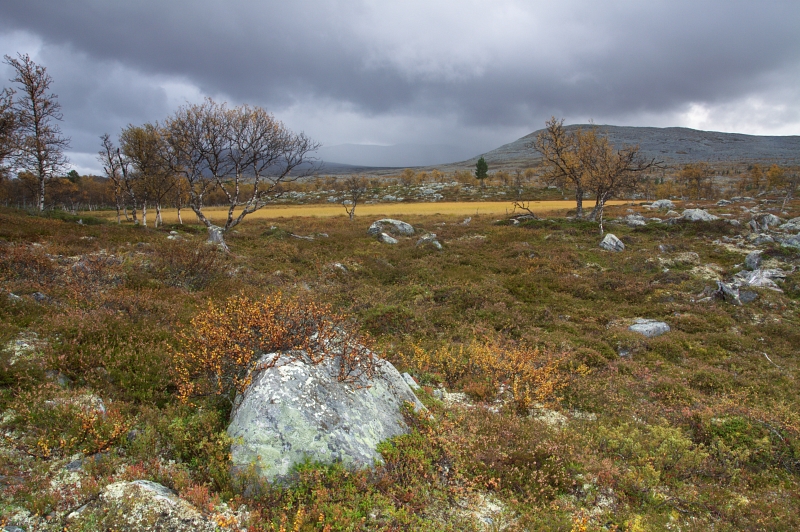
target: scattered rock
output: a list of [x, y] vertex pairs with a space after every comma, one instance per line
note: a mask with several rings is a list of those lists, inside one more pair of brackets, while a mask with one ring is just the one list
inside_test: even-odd
[[462, 226], [466, 226], [469, 225], [472, 219], [471, 217], [466, 217], [461, 223]]
[[671, 200], [667, 199], [662, 199], [651, 203], [651, 208], [658, 209], [671, 210], [675, 208], [674, 204]]
[[661, 321], [650, 319], [644, 319], [638, 318], [633, 325], [629, 326], [629, 330], [639, 333], [647, 337], [655, 337], [670, 331], [669, 325]]
[[785, 239], [781, 243], [781, 247], [789, 247], [797, 249], [800, 249], [800, 235], [796, 235]]
[[620, 252], [625, 250], [625, 245], [613, 234], [607, 233], [599, 245], [603, 249], [614, 252]]
[[754, 301], [758, 298], [758, 294], [753, 291], [746, 290], [739, 292], [739, 300], [744, 304], [750, 303]]
[[226, 252], [229, 252], [229, 248], [224, 241], [223, 232], [222, 228], [211, 224], [208, 228], [208, 238], [207, 242], [217, 246]]
[[442, 245], [437, 239], [437, 235], [433, 233], [429, 233], [421, 238], [417, 241], [416, 246], [430, 245], [438, 250], [442, 250]]
[[158, 530], [164, 532], [214, 532], [216, 528], [215, 524], [206, 518], [192, 505], [179, 497], [171, 490], [160, 484], [145, 480], [138, 480], [130, 482], [118, 482], [108, 485], [100, 494], [97, 500], [70, 514], [66, 519], [79, 525], [81, 516], [88, 508], [104, 515], [104, 519], [114, 519], [110, 524], [115, 529], [119, 527], [129, 530]]
[[394, 238], [386, 233], [381, 233], [378, 240], [386, 244], [398, 244], [398, 240]]
[[762, 230], [768, 230], [772, 227], [776, 227], [782, 224], [780, 219], [776, 216], [772, 214], [764, 214], [754, 219], [756, 220]]
[[726, 206], [731, 204], [732, 202], [728, 200], [722, 199], [721, 199], [715, 204], [718, 206]]
[[760, 287], [770, 289], [781, 292], [782, 291], [772, 279], [783, 278], [788, 274], [784, 271], [779, 269], [757, 269], [753, 271], [741, 271], [734, 276], [735, 282], [738, 286]]
[[642, 215], [638, 214], [628, 214], [623, 220], [627, 225], [631, 227], [644, 226], [646, 225], [646, 219]]
[[9, 300], [13, 302], [20, 302], [24, 299], [23, 298], [13, 293], [9, 292], [7, 297], [8, 297]]
[[760, 233], [762, 234], [753, 234], [749, 235], [748, 240], [750, 243], [757, 246], [769, 243], [774, 243], [774, 239], [771, 235]]
[[717, 282], [718, 289], [716, 293], [720, 298], [737, 306], [741, 306], [742, 304], [740, 297], [739, 290], [736, 286], [718, 281]]
[[37, 291], [32, 294], [31, 295], [34, 300], [39, 303], [45, 303], [49, 302], [51, 298], [48, 296], [42, 293]]
[[414, 228], [409, 224], [402, 221], [391, 219], [383, 219], [375, 221], [371, 224], [367, 231], [368, 235], [377, 236], [387, 232], [396, 236], [411, 236], [415, 234]]
[[[408, 431], [400, 409], [408, 401], [418, 410], [425, 409], [398, 371], [389, 362], [376, 358], [375, 372], [371, 379], [362, 374], [355, 383], [340, 382], [337, 378], [339, 371], [337, 360], [329, 358], [316, 365], [299, 360], [296, 356], [281, 354], [273, 367], [254, 374], [252, 385], [237, 400], [227, 432], [233, 439], [231, 453], [234, 470], [242, 470], [254, 466], [260, 475], [268, 479], [285, 478], [293, 465], [308, 459], [325, 463], [340, 461], [348, 467], [368, 467], [382, 459], [375, 449], [379, 442]], [[264, 355], [263, 362], [272, 361], [276, 354]]]
[[745, 266], [750, 270], [755, 270], [759, 268], [762, 262], [761, 251], [755, 251], [748, 254], [745, 259]]
[[682, 212], [681, 219], [693, 222], [702, 221], [707, 222], [716, 220], [720, 218], [709, 213], [705, 210], [701, 209], [687, 209]]

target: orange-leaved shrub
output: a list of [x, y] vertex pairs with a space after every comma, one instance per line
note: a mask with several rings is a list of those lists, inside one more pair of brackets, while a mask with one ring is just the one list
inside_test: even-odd
[[191, 320], [190, 327], [179, 332], [177, 336], [179, 346], [172, 352], [179, 396], [184, 401], [194, 396], [219, 395], [232, 401], [237, 393], [243, 392], [251, 382], [254, 371], [266, 370], [274, 366], [282, 354], [309, 364], [330, 362], [336, 377], [341, 382], [358, 383], [362, 377], [370, 378], [373, 374], [375, 362], [368, 338], [357, 333], [344, 316], [335, 312], [327, 305], [287, 298], [277, 292], [260, 301], [253, 300], [243, 295], [231, 297], [219, 306], [211, 302]]
[[510, 343], [483, 342], [474, 341], [467, 346], [450, 347], [442, 346], [435, 350], [426, 350], [417, 345], [412, 345], [413, 353], [407, 363], [422, 372], [428, 373], [443, 380], [449, 386], [454, 387], [468, 385], [475, 387], [476, 380], [495, 390], [501, 384], [507, 387], [511, 393], [515, 406], [521, 410], [529, 409], [535, 402], [544, 403], [554, 400], [558, 391], [566, 385], [566, 378], [559, 370], [558, 362], [563, 356], [549, 351]]

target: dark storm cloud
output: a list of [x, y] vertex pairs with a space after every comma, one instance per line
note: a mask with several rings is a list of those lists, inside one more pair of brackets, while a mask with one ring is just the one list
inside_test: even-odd
[[[314, 1], [305, 2], [187, 1], [112, 2], [83, 0], [52, 2], [32, 1], [5, 3], [0, 9], [0, 32], [27, 32], [42, 40], [41, 59], [56, 80], [77, 150], [84, 150], [103, 131], [116, 131], [127, 123], [162, 118], [184, 100], [207, 95], [263, 105], [275, 111], [290, 110], [296, 118], [309, 108], [305, 130], [335, 143], [338, 136], [332, 123], [317, 133], [309, 116], [346, 111], [352, 125], [386, 120], [386, 141], [444, 142], [449, 127], [464, 142], [469, 130], [488, 148], [512, 139], [502, 137], [538, 128], [551, 115], [632, 123], [658, 116], [672, 121], [693, 104], [729, 110], [750, 97], [773, 102], [791, 124], [797, 124], [800, 66], [800, 6], [795, 2], [694, 1], [690, 2], [540, 2], [503, 0], [466, 2], [409, 1], [401, 3]], [[426, 122], [429, 137], [408, 127], [415, 116]], [[775, 115], [764, 123], [781, 123]]]

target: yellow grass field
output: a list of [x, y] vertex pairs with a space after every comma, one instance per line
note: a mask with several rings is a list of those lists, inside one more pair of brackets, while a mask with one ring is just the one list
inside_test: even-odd
[[[356, 217], [398, 216], [407, 215], [451, 215], [464, 216], [487, 215], [504, 215], [512, 213], [513, 207], [512, 202], [449, 202], [427, 203], [391, 203], [358, 205], [356, 209]], [[276, 205], [266, 207], [248, 216], [248, 219], [273, 219], [299, 217], [342, 217], [347, 216], [341, 204], [315, 204], [313, 205]], [[567, 211], [575, 207], [575, 201], [534, 201], [529, 204], [530, 210], [536, 213]], [[217, 207], [208, 207], [203, 210], [206, 216], [215, 223], [223, 224], [227, 214], [227, 208]], [[162, 214], [164, 223], [177, 223], [177, 213], [175, 209], [163, 209]], [[185, 222], [191, 222], [196, 219], [191, 209], [183, 209], [182, 216]], [[110, 210], [99, 213], [90, 213], [95, 217], [113, 218], [116, 214]], [[617, 205], [626, 204], [625, 200], [608, 201], [607, 205]], [[155, 209], [149, 208], [148, 213], [149, 222], [155, 218]], [[587, 202], [584, 207], [592, 207], [594, 202]]]

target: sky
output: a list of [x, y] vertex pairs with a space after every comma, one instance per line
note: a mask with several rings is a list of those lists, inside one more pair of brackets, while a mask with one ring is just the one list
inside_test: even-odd
[[[486, 152], [543, 127], [551, 115], [572, 123], [667, 127], [671, 126], [762, 135], [800, 135], [800, 3], [796, 0], [646, 0], [634, 1], [558, 0], [406, 0], [402, 2], [314, 0], [138, 0], [134, 2], [99, 0], [29, 0], [0, 3], [0, 53], [12, 55], [27, 53], [50, 74], [63, 111], [62, 131], [71, 138], [70, 159], [80, 173], [100, 173], [96, 157], [102, 133], [118, 134], [125, 125], [164, 120], [181, 105], [208, 97], [231, 104], [262, 105], [295, 132], [304, 132], [334, 154], [336, 146], [348, 144], [391, 146], [436, 146], [435, 157], [451, 159], [421, 164], [455, 162]], [[11, 68], [0, 64], [0, 86], [10, 86]]]

